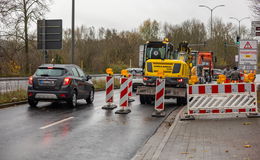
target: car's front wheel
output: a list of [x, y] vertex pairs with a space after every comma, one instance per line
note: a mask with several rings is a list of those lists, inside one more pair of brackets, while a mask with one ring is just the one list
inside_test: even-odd
[[92, 88], [89, 94], [89, 96], [86, 100], [86, 101], [88, 104], [92, 104], [94, 100], [94, 89]]
[[69, 106], [73, 107], [73, 108], [77, 106], [77, 96], [76, 91], [73, 91], [73, 95], [72, 96], [67, 102]]
[[28, 99], [28, 103], [30, 106], [31, 107], [36, 107], [38, 103], [38, 101], [34, 99]]

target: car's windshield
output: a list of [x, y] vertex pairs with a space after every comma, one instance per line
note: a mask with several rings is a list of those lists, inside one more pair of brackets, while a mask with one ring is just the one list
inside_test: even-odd
[[214, 70], [214, 74], [222, 74], [222, 71], [220, 70]]
[[135, 69], [128, 69], [128, 72], [132, 75], [142, 75], [143, 73], [142, 69], [137, 69], [139, 68]]
[[59, 68], [41, 68], [37, 69], [37, 70], [35, 74], [37, 76], [63, 76], [67, 71], [65, 69]]

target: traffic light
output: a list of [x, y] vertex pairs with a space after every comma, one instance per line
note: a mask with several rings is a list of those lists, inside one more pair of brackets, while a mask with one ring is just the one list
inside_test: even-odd
[[240, 43], [240, 36], [237, 36], [236, 39], [236, 44], [239, 45]]

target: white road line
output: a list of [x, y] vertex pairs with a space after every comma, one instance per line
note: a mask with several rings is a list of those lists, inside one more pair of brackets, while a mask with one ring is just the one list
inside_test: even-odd
[[49, 124], [40, 128], [41, 129], [45, 129], [53, 126], [64, 122], [70, 120], [74, 118], [75, 117], [70, 117], [66, 118], [62, 120]]

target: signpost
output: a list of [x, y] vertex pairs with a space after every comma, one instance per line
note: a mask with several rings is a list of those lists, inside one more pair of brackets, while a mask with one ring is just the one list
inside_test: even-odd
[[251, 26], [251, 35], [254, 37], [260, 36], [260, 21], [252, 21]]
[[256, 40], [242, 40], [240, 41], [239, 50], [239, 69], [249, 71], [257, 70], [257, 61], [258, 63], [257, 57], [258, 49], [257, 44], [258, 46], [258, 41]]
[[62, 47], [62, 21], [61, 19], [58, 19], [54, 20], [38, 20], [37, 23], [37, 47], [39, 50], [43, 50], [43, 51], [45, 55], [45, 62], [43, 63], [47, 63], [48, 61], [48, 56], [47, 51], [50, 50], [57, 49], [61, 49]]

